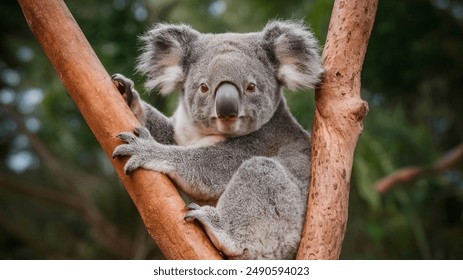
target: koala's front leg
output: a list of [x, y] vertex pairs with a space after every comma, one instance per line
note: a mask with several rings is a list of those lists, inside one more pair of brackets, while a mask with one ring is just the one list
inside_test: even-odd
[[133, 81], [120, 74], [114, 74], [111, 78], [117, 88], [140, 123], [149, 130], [154, 139], [159, 142], [165, 144], [174, 144], [174, 129], [171, 120], [164, 115], [155, 108], [143, 101], [137, 91], [135, 90]]
[[203, 201], [213, 201], [218, 199], [225, 189], [233, 174], [239, 167], [243, 161], [251, 156], [234, 145], [229, 144], [208, 146], [204, 147], [186, 147], [171, 145], [164, 145], [157, 142], [144, 127], [139, 127], [135, 132], [138, 136], [130, 132], [121, 133], [118, 137], [126, 143], [118, 146], [113, 153], [113, 157], [131, 156], [124, 169], [127, 174], [138, 168], [144, 168], [160, 172], [169, 175], [169, 177], [176, 181], [179, 187], [194, 200]]

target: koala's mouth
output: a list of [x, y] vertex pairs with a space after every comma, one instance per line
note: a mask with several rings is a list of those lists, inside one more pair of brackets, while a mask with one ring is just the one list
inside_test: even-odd
[[217, 133], [223, 135], [227, 137], [231, 137], [242, 136], [251, 133], [253, 130], [250, 125], [252, 122], [250, 117], [242, 116], [237, 116], [232, 118], [227, 118], [211, 117], [211, 121]]
[[227, 119], [220, 119], [218, 118], [216, 122], [217, 128], [217, 129], [221, 134], [228, 135], [233, 135], [240, 131], [240, 123], [241, 122], [239, 119], [235, 118], [233, 120]]

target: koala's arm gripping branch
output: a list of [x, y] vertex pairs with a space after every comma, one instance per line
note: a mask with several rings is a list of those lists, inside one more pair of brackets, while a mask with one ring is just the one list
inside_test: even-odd
[[[108, 74], [97, 57], [64, 3], [60, 0], [37, 1], [33, 0], [18, 0], [20, 5], [31, 29], [44, 50], [66, 88], [109, 158], [115, 148], [120, 142], [115, 136], [123, 131], [130, 131], [139, 125], [112, 82]], [[168, 259], [221, 259], [220, 255], [205, 234], [193, 224], [184, 222], [183, 218], [187, 210], [183, 201], [170, 181], [163, 175], [139, 169], [130, 176], [126, 176], [123, 171], [123, 162], [116, 159], [111, 161], [118, 175], [138, 209], [148, 231]]]
[[362, 67], [377, 8], [377, 0], [336, 0], [334, 4], [323, 54], [323, 65], [325, 69], [324, 79], [320, 87], [316, 92], [316, 109], [312, 132], [312, 157], [311, 184], [308, 205], [308, 213], [297, 259], [335, 259], [339, 258], [346, 228], [350, 182], [350, 178], [355, 147], [363, 128], [362, 121], [368, 111], [367, 103], [360, 98], [360, 80]]

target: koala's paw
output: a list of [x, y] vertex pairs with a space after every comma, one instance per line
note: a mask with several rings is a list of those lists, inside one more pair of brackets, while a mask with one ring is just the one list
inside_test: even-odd
[[135, 94], [134, 91], [134, 85], [133, 81], [118, 73], [111, 75], [111, 77], [112, 81], [126, 101], [129, 106], [130, 107]]
[[197, 216], [199, 213], [201, 208], [202, 207], [195, 203], [189, 203], [191, 204], [187, 205], [187, 209], [189, 210], [184, 217], [185, 220], [187, 221], [191, 221], [197, 218]]
[[114, 151], [112, 155], [113, 158], [126, 156], [130, 156], [130, 158], [125, 165], [124, 170], [127, 175], [137, 168], [143, 167], [149, 164], [150, 160], [150, 155], [154, 147], [159, 144], [155, 141], [146, 128], [142, 127], [135, 128], [135, 134], [131, 132], [124, 132], [116, 136], [127, 144], [118, 145]]

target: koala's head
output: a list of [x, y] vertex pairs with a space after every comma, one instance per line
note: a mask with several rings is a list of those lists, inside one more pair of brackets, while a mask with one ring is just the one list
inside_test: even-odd
[[240, 34], [233, 33], [215, 34], [203, 34], [186, 25], [157, 24], [143, 36], [144, 49], [139, 59], [138, 70], [147, 76], [146, 88], [150, 90], [157, 88], [161, 94], [168, 94], [176, 90], [182, 91], [180, 105], [197, 129], [206, 135], [222, 135], [230, 137], [245, 135], [255, 131], [270, 120], [282, 98], [281, 87], [284, 86], [291, 90], [314, 87], [319, 81], [320, 75], [323, 71], [318, 53], [318, 44], [312, 33], [302, 23], [290, 21], [272, 21], [261, 32]]

